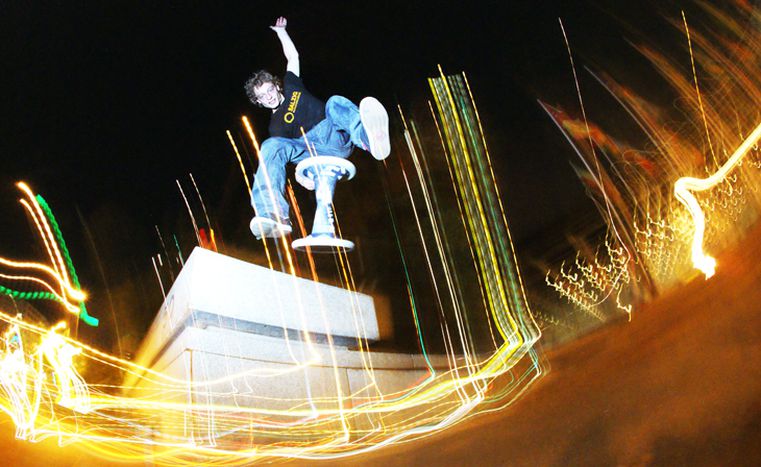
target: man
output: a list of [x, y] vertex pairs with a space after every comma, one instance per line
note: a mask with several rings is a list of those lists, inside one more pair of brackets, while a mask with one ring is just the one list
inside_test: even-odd
[[[251, 223], [251, 230], [257, 238], [277, 238], [290, 233], [289, 207], [284, 195], [287, 163], [296, 164], [310, 155], [307, 143], [314, 148], [317, 155], [335, 156], [348, 159], [355, 146], [368, 151], [378, 160], [384, 160], [390, 153], [387, 112], [377, 99], [370, 97], [363, 98], [358, 107], [346, 98], [333, 95], [325, 104], [308, 92], [301, 81], [299, 55], [286, 30], [287, 20], [281, 16], [271, 28], [280, 40], [287, 63], [286, 72], [283, 82], [265, 70], [256, 73], [245, 83], [245, 90], [250, 100], [257, 106], [271, 109], [272, 113], [269, 128], [270, 137], [263, 142], [260, 148], [261, 159], [252, 190], [252, 205], [256, 214]], [[297, 181], [307, 189], [314, 190], [313, 180], [297, 176]], [[302, 134], [302, 128], [306, 135], [306, 140]]]

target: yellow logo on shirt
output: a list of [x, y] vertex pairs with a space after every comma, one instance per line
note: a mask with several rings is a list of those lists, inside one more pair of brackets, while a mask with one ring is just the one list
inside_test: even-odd
[[283, 116], [286, 123], [293, 123], [295, 115], [294, 114], [297, 108], [301, 93], [300, 91], [295, 91], [292, 95], [287, 109], [287, 113]]

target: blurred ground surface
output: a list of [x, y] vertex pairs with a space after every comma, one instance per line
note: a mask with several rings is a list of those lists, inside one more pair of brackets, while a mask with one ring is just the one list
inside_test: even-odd
[[[287, 465], [403, 466], [606, 465], [761, 465], [761, 260], [761, 223], [739, 247], [720, 256], [717, 276], [706, 282], [699, 276], [635, 313], [632, 322], [620, 321], [546, 354], [552, 370], [513, 406], [500, 412], [479, 416], [425, 439], [338, 461], [294, 462]], [[104, 461], [96, 459], [72, 447], [58, 448], [53, 440], [35, 445], [13, 439], [13, 424], [5, 417], [0, 428], [0, 439], [7, 465], [104, 465]]]
[[432, 437], [346, 460], [335, 465], [378, 466], [402, 466], [603, 465], [761, 465], [761, 225], [756, 226], [741, 245], [718, 258], [719, 264], [716, 276], [705, 282], [700, 276], [638, 311], [631, 322], [616, 322], [578, 340], [547, 353], [552, 370], [513, 406], [500, 412], [479, 416]]

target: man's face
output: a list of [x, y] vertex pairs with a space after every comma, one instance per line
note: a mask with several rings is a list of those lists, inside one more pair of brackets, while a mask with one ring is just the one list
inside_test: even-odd
[[274, 83], [268, 82], [254, 88], [254, 91], [257, 102], [265, 108], [272, 109], [279, 107], [283, 100], [283, 95], [279, 88]]

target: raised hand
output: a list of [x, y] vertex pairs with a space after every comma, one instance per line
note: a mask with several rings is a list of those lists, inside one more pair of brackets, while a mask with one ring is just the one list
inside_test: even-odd
[[287, 25], [287, 19], [284, 17], [279, 17], [273, 26], [270, 26], [271, 29], [276, 32], [279, 30], [285, 30], [285, 29]]
[[300, 70], [298, 52], [289, 35], [286, 30], [287, 20], [285, 17], [278, 17], [274, 25], [269, 27], [276, 33], [277, 37], [281, 43], [285, 57], [287, 61], [287, 71], [292, 72], [294, 75], [299, 76]]

